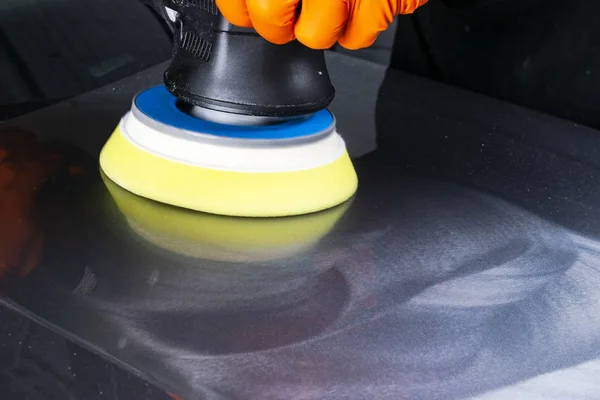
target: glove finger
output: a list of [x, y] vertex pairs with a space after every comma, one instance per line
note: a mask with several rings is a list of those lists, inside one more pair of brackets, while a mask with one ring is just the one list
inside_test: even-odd
[[344, 31], [340, 37], [338, 42], [343, 47], [350, 50], [356, 50], [368, 47], [372, 45], [382, 31], [386, 30], [395, 16], [395, 9], [391, 7], [383, 8], [379, 5], [379, 2], [371, 1], [355, 2], [355, 7], [351, 11]]
[[399, 3], [397, 13], [400, 14], [411, 14], [415, 12], [417, 8], [427, 3], [429, 1], [427, 0], [404, 0], [400, 2]]
[[252, 28], [252, 23], [248, 11], [246, 4], [246, 0], [216, 0], [216, 4], [220, 11], [223, 15], [227, 21], [234, 25], [241, 27]]
[[295, 39], [294, 26], [296, 20], [297, 8], [300, 0], [247, 0], [248, 11], [254, 28], [262, 37], [271, 42], [277, 44], [285, 44]]
[[347, 0], [303, 0], [300, 15], [297, 20], [295, 27], [295, 35], [298, 40], [306, 46], [315, 49], [329, 49], [336, 43], [344, 30], [349, 13]]

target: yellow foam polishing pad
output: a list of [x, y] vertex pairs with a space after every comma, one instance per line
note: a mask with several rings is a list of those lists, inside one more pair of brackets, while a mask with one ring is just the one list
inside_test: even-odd
[[100, 156], [100, 164], [103, 171], [116, 184], [137, 195], [163, 203], [198, 211], [221, 215], [248, 217], [276, 217], [306, 214], [321, 211], [338, 205], [351, 198], [357, 189], [357, 177], [347, 151], [334, 161], [314, 168], [291, 171], [255, 173], [213, 169], [190, 164], [177, 162], [151, 153], [132, 143], [123, 135], [120, 124], [105, 145]]
[[321, 212], [298, 216], [274, 218], [251, 218], [222, 216], [193, 211], [160, 203], [140, 197], [119, 187], [104, 175], [101, 175], [113, 200], [135, 234], [147, 241], [163, 249], [179, 254], [191, 257], [222, 261], [269, 261], [284, 258], [308, 250], [333, 228], [349, 207], [351, 201]]

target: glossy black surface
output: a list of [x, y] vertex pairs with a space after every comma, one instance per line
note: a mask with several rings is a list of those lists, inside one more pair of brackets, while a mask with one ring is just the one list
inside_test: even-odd
[[[337, 399], [566, 398], [593, 398], [600, 388], [595, 378], [600, 350], [600, 264], [598, 238], [598, 157], [600, 138], [597, 131], [400, 73], [386, 73], [382, 67], [336, 54], [328, 54], [328, 64], [338, 95], [332, 107], [353, 156], [361, 185], [354, 201], [328, 213], [277, 221], [250, 221], [191, 213], [139, 199], [103, 182], [99, 173], [86, 180], [55, 185], [43, 198], [49, 240], [40, 266], [26, 277], [6, 285], [6, 304], [183, 398]], [[41, 138], [67, 141], [86, 151], [94, 159], [136, 91], [160, 80], [161, 66], [119, 84], [19, 120], [19, 124], [37, 132]]]
[[121, 399], [170, 400], [166, 393], [86, 349], [34, 322], [4, 307], [0, 307], [0, 389], [4, 400], [48, 400], [83, 399], [92, 400]]

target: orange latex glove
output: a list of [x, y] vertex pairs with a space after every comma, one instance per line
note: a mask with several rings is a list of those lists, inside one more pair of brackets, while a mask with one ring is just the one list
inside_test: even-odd
[[284, 44], [296, 39], [308, 47], [315, 49], [326, 49], [332, 47], [337, 41], [342, 46], [351, 50], [370, 47], [382, 31], [386, 30], [396, 15], [412, 13], [429, 0], [232, 0], [215, 0], [223, 16], [231, 23], [243, 27], [252, 27], [265, 39], [276, 44]]
[[[0, 133], [0, 278], [9, 272], [21, 276], [25, 275], [37, 265], [42, 250], [44, 237], [43, 232], [36, 219], [34, 203], [36, 193], [51, 176], [65, 164], [59, 148], [38, 142], [32, 133], [14, 128], [5, 128]], [[76, 166], [71, 168], [69, 173], [80, 173]]]

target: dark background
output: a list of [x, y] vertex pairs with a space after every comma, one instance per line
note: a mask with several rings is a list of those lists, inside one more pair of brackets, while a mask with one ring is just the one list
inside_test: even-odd
[[567, 2], [558, 0], [433, 0], [414, 15], [399, 19], [395, 47], [391, 62], [391, 66], [513, 103], [596, 128], [600, 128], [600, 114], [598, 110], [600, 95], [600, 2], [588, 0], [575, 0]]
[[0, 84], [0, 120], [100, 87], [168, 59], [171, 53], [171, 40], [160, 20], [148, 6], [137, 0], [5, 0], [0, 3]]
[[[600, 114], [596, 109], [600, 90], [598, 46], [600, 42], [600, 2], [577, 0], [567, 3], [555, 0], [433, 1], [414, 15], [404, 16], [371, 48], [352, 54], [419, 75], [525, 106], [596, 128], [600, 128]], [[5, 0], [0, 3], [0, 121], [103, 86], [168, 59], [171, 53], [170, 36], [159, 15], [140, 0]], [[0, 397], [8, 399], [72, 399], [120, 398], [163, 399], [167, 395], [138, 378], [48, 330], [9, 310], [0, 307]], [[77, 378], [93, 376], [94, 380]]]
[[[596, 128], [600, 128], [600, 113], [596, 112], [600, 90], [600, 2], [588, 0], [575, 0], [567, 3], [557, 0], [431, 0], [413, 15], [400, 16], [394, 24], [371, 48], [351, 53], [356, 56], [534, 109]], [[159, 0], [5, 0], [0, 5], [0, 120], [94, 89], [169, 59], [171, 53], [170, 34], [161, 17], [152, 7]], [[334, 50], [348, 52], [336, 46]]]

